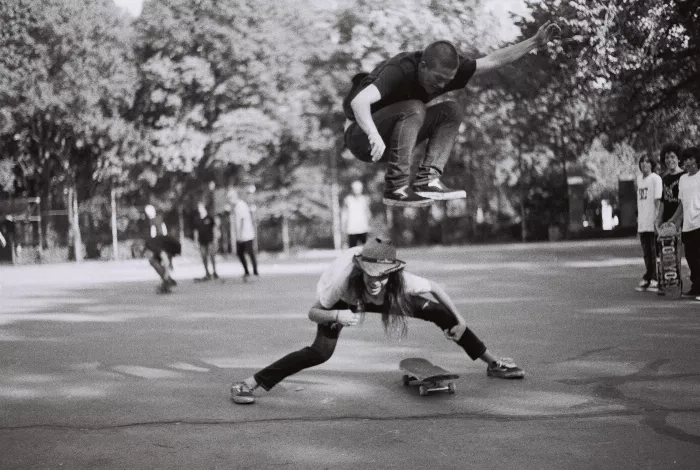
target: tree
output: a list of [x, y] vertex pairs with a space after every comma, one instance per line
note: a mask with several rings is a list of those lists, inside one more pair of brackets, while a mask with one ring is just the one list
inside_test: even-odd
[[[27, 190], [39, 195], [44, 203], [49, 203], [54, 189], [62, 183], [68, 188], [79, 188], [83, 197], [89, 197], [93, 185], [79, 185], [82, 174], [84, 181], [92, 181], [90, 172], [86, 170], [95, 164], [96, 153], [92, 151], [98, 135], [108, 132], [111, 121], [129, 106], [134, 75], [129, 56], [130, 35], [127, 21], [110, 0], [100, 0], [86, 4], [77, 0], [20, 1], [0, 4], [0, 17], [4, 26], [0, 40], [4, 53], [0, 61], [1, 127], [5, 146], [12, 146], [14, 163], [21, 169], [19, 173]], [[73, 234], [79, 238], [78, 226], [74, 223]]]

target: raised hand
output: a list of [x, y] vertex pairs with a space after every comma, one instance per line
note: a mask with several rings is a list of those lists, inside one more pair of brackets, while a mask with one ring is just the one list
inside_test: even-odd
[[556, 24], [551, 21], [546, 21], [538, 30], [535, 36], [535, 41], [538, 49], [541, 50], [546, 49], [549, 42], [555, 35], [558, 36], [561, 34], [561, 28]]

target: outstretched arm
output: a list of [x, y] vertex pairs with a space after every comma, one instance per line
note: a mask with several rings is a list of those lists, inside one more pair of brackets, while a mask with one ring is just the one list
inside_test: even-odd
[[548, 21], [539, 28], [536, 35], [519, 43], [497, 50], [483, 57], [476, 60], [476, 65], [475, 76], [501, 67], [515, 61], [535, 49], [544, 49], [555, 33], [559, 34], [561, 30], [558, 25]]

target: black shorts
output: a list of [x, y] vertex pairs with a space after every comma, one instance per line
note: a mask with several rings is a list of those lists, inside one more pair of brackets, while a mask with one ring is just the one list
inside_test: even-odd
[[168, 235], [158, 235], [147, 240], [145, 244], [145, 249], [150, 251], [154, 254], [158, 256], [164, 251], [169, 257], [172, 257], [181, 254], [181, 245], [179, 241], [173, 237]]

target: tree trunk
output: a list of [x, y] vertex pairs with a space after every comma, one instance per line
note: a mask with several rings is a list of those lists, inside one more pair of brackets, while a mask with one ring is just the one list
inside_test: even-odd
[[342, 246], [341, 221], [340, 218], [341, 216], [340, 209], [338, 180], [337, 161], [344, 145], [340, 145], [338, 152], [330, 152], [330, 164], [331, 194], [332, 222], [333, 240], [334, 250], [340, 250]]
[[291, 250], [290, 236], [289, 229], [289, 221], [288, 217], [285, 212], [282, 216], [282, 233], [283, 251], [285, 255], [289, 255]]
[[69, 193], [69, 203], [71, 218], [71, 232], [74, 251], [75, 262], [83, 262], [82, 239], [79, 222], [79, 214], [77, 192], [74, 184], [70, 186]]
[[112, 242], [113, 248], [112, 259], [116, 261], [118, 258], [118, 240], [117, 219], [117, 215], [116, 196], [114, 187], [112, 186], [110, 191], [111, 213], [111, 222]]
[[527, 236], [526, 218], [525, 211], [525, 195], [524, 166], [522, 153], [522, 147], [520, 146], [518, 147], [519, 179], [520, 204], [521, 226], [521, 241], [525, 243]]

